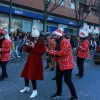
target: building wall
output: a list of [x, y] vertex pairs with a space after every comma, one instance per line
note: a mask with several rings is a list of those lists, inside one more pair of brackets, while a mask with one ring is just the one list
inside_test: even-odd
[[[69, 8], [70, 6], [70, 4], [71, 0], [66, 0], [66, 4], [64, 5], [67, 7], [61, 6], [60, 6], [51, 13], [53, 13], [59, 15], [61, 15], [65, 17], [72, 18], [74, 19], [75, 17], [75, 11], [74, 10]], [[19, 4], [20, 5], [25, 6], [39, 10], [43, 10], [43, 0], [27, 0], [29, 1], [25, 0], [13, 0], [13, 3]], [[97, 16], [93, 15], [89, 15], [86, 19], [86, 21], [94, 23], [99, 24], [99, 18]], [[6, 0], [8, 1], [10, 0]], [[52, 4], [51, 5], [52, 7]]]
[[[26, 0], [24, 0], [22, 3], [22, 0], [18, 1], [19, 0], [13, 0], [13, 2], [19, 4], [19, 5], [23, 5], [22, 7], [16, 6], [17, 9], [24, 11], [25, 9], [25, 11], [34, 12], [38, 12], [36, 13], [40, 12], [35, 10], [38, 9], [39, 11], [39, 9], [43, 10], [43, 6], [41, 3], [40, 7], [38, 7], [42, 0], [29, 0], [28, 1], [26, 4]], [[26, 18], [26, 17], [24, 18], [25, 17], [12, 16], [17, 18], [14, 19], [21, 19], [21, 20], [23, 19], [23, 28], [22, 26], [23, 31], [28, 32], [30, 30], [31, 30], [32, 25], [36, 25], [37, 26], [39, 31], [43, 30], [43, 22], [37, 18], [35, 20], [34, 16], [33, 18]], [[68, 35], [76, 34], [77, 36], [77, 27], [76, 27], [72, 25], [70, 26], [69, 24], [65, 25], [66, 24], [62, 24], [59, 22], [55, 22], [54, 20], [52, 21], [53, 20], [48, 20], [47, 24], [48, 30], [46, 31], [50, 30], [51, 33], [52, 31], [52, 29], [56, 29], [56, 27], [63, 28], [64, 31], [68, 33]], [[69, 5], [71, 1], [72, 0], [67, 1], [69, 2], [69, 4], [64, 6], [66, 6], [66, 8], [63, 6], [61, 6], [53, 12], [57, 13], [55, 14], [61, 15], [61, 14], [65, 16], [65, 15], [70, 18], [70, 17], [72, 18], [76, 17], [74, 16], [74, 12], [73, 8], [72, 10], [68, 7], [70, 7]], [[91, 28], [89, 28], [89, 24], [88, 26], [86, 22], [83, 27], [83, 29], [85, 29], [88, 33], [92, 32], [97, 33], [99, 33], [98, 27], [91, 26]], [[88, 16], [86, 20], [94, 23], [99, 24], [98, 18], [95, 16]], [[28, 6], [32, 8], [36, 8], [32, 11], [33, 10], [23, 8], [23, 6]], [[56, 16], [56, 17], [61, 18], [63, 19], [60, 15], [60, 17]], [[32, 23], [30, 24], [29, 24], [28, 19], [29, 19], [29, 21]], [[49, 16], [53, 18], [55, 16]], [[67, 18], [67, 19], [65, 18], [66, 20], [70, 20]], [[28, 24], [29, 26], [29, 28], [28, 28]], [[13, 7], [15, 6], [14, 4]], [[34, 1], [34, 3], [32, 2]], [[66, 14], [65, 12], [66, 10]], [[27, 28], [25, 28], [26, 26]]]

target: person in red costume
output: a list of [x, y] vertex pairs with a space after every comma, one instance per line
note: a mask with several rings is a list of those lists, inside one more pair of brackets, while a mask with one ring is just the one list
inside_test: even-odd
[[70, 43], [64, 36], [64, 34], [61, 28], [60, 28], [56, 30], [52, 33], [54, 40], [55, 38], [56, 44], [55, 50], [50, 50], [50, 49], [46, 47], [46, 51], [50, 54], [54, 56], [56, 58], [54, 58], [56, 62], [56, 82], [57, 90], [55, 94], [50, 97], [53, 98], [58, 98], [62, 96], [62, 80], [64, 75], [64, 80], [68, 87], [71, 93], [71, 98], [68, 100], [78, 100], [78, 99], [73, 83], [71, 79], [72, 74], [72, 70], [74, 67], [74, 61], [72, 53], [72, 48]]
[[10, 40], [5, 37], [5, 32], [6, 34], [5, 30], [1, 29], [0, 30], [0, 64], [2, 71], [2, 73], [0, 77], [0, 81], [1, 81], [8, 77], [7, 71], [6, 68], [7, 64], [10, 59], [10, 55], [11, 45], [12, 44], [11, 41], [12, 40]]
[[[54, 62], [52, 58], [53, 58], [52, 55], [51, 55], [47, 53], [46, 52], [46, 56], [47, 66], [46, 65], [45, 69], [50, 68], [50, 71], [54, 71]], [[51, 37], [47, 37], [47, 41], [46, 46], [50, 49], [55, 49], [55, 40], [50, 38]]]
[[80, 78], [82, 78], [84, 74], [84, 63], [85, 59], [89, 57], [89, 40], [87, 38], [87, 34], [84, 30], [80, 30], [79, 37], [80, 37], [80, 41], [77, 49], [77, 62], [78, 70], [79, 70], [78, 74], [75, 75], [78, 76]]
[[43, 80], [43, 70], [42, 57], [43, 53], [44, 55], [45, 49], [45, 44], [42, 39], [42, 37], [37, 29], [36, 25], [35, 27], [34, 25], [32, 28], [31, 39], [31, 41], [30, 42], [26, 42], [25, 47], [25, 51], [29, 53], [28, 59], [26, 63], [22, 72], [21, 77], [24, 77], [25, 81], [25, 88], [19, 91], [22, 93], [27, 92], [29, 92], [30, 88], [29, 87], [29, 80], [31, 80], [33, 88], [33, 91], [30, 97], [31, 98], [33, 98], [38, 95], [37, 87], [37, 83], [36, 80]]

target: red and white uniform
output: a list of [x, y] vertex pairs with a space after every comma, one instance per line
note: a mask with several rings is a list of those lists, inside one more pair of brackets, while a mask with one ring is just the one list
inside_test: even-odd
[[[89, 42], [86, 38], [86, 40], [79, 44], [79, 46], [77, 50], [77, 56], [80, 58], [88, 58], [90, 56], [89, 51]], [[79, 48], [80, 47], [82, 48]]]
[[60, 45], [60, 51], [52, 50], [50, 50], [50, 54], [55, 55], [53, 56], [58, 56], [57, 59], [57, 63], [59, 64], [59, 68], [63, 71], [64, 70], [66, 70], [74, 68], [74, 61], [72, 53], [72, 48], [70, 42], [65, 38], [63, 38]]
[[11, 60], [10, 59], [10, 53], [12, 42], [9, 40], [5, 38], [0, 49], [1, 49], [0, 56], [0, 61], [2, 62]]

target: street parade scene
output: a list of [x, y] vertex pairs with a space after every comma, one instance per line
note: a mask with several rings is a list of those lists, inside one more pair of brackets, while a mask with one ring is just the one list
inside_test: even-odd
[[100, 100], [100, 1], [98, 0], [0, 0], [0, 100]]

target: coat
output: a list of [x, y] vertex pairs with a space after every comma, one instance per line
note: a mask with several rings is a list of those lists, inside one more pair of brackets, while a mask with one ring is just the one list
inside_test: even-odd
[[[77, 51], [77, 57], [82, 58], [88, 58], [90, 56], [89, 51], [89, 41], [87, 39], [85, 40], [81, 43], [80, 43], [78, 48]], [[80, 47], [82, 48], [79, 48]]]
[[11, 40], [9, 40], [5, 38], [3, 42], [1, 47], [3, 48], [0, 48], [1, 49], [0, 56], [0, 61], [2, 62], [11, 60], [10, 59], [10, 52], [12, 43]]
[[60, 51], [52, 50], [51, 49], [49, 53], [55, 56], [58, 56], [56, 61], [57, 61], [58, 64], [60, 69], [63, 71], [66, 70], [75, 68], [74, 67], [74, 61], [72, 53], [72, 48], [70, 42], [65, 38], [63, 38], [60, 45]]
[[43, 80], [43, 68], [42, 59], [42, 55], [43, 55], [45, 51], [45, 47], [44, 43], [39, 43], [41, 44], [35, 44], [35, 46], [33, 48], [28, 46], [25, 46], [25, 51], [30, 53], [29, 54], [29, 55], [26, 63], [22, 72], [21, 77], [24, 77], [30, 80]]

